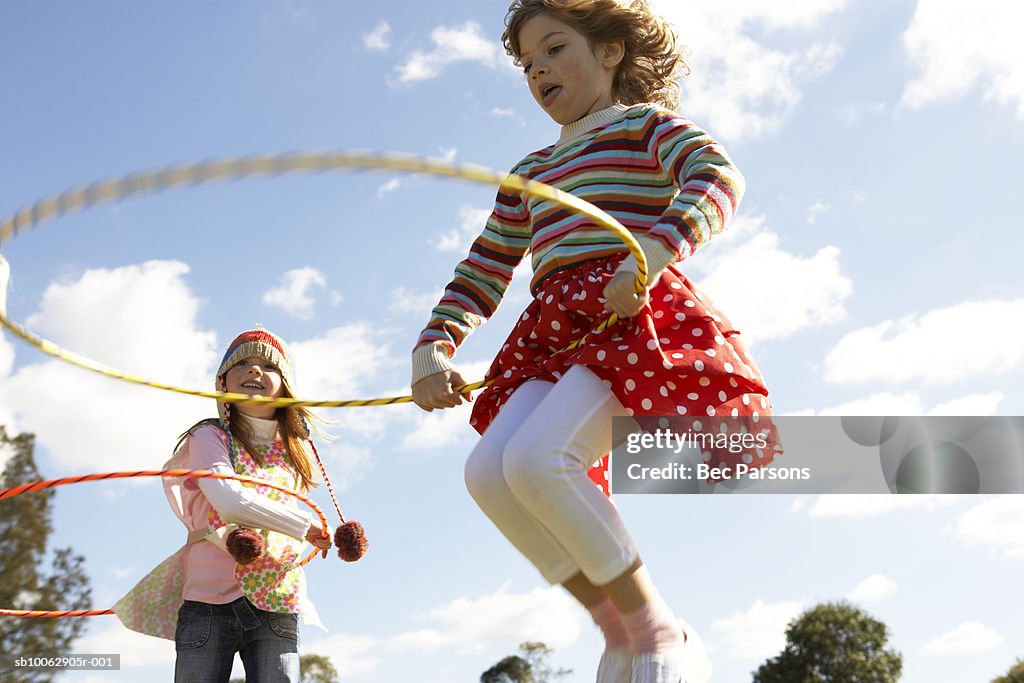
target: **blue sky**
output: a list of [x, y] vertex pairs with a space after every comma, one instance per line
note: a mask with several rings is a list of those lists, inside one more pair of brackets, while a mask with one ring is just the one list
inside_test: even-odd
[[[788, 2], [660, 0], [691, 52], [680, 111], [723, 140], [748, 180], [738, 220], [685, 266], [747, 336], [781, 414], [1021, 415], [1024, 410], [1024, 271], [1019, 267], [1024, 231], [1011, 206], [1024, 170], [1024, 64], [1012, 35], [1023, 12], [997, 0], [866, 2], [827, 0]], [[0, 5], [1, 213], [70, 186], [187, 160], [311, 149], [399, 151], [504, 169], [557, 137], [557, 128], [536, 105], [498, 43], [506, 2], [494, 1], [344, 3], [238, 0], [223, 3], [7, 2]], [[493, 201], [494, 187], [383, 171], [250, 180], [179, 190], [106, 205], [38, 227], [1, 246], [12, 268], [8, 315], [76, 352], [153, 379], [206, 389], [223, 347], [237, 331], [261, 322], [293, 344], [301, 393], [312, 398], [351, 398], [406, 393], [409, 348]], [[847, 597], [887, 623], [904, 658], [906, 683], [988, 681], [1023, 655], [1024, 625], [1003, 605], [1019, 603], [1024, 544], [1021, 498], [950, 497], [620, 496], [616, 500], [668, 602], [708, 641], [719, 681], [738, 681], [781, 648], [786, 621], [816, 602]], [[303, 650], [331, 656], [346, 681], [469, 681], [528, 638], [556, 646], [553, 663], [574, 669], [576, 681], [592, 680], [600, 645], [595, 629], [558, 589], [547, 589], [473, 505], [462, 484], [462, 461], [475, 440], [463, 409], [428, 415], [407, 407], [322, 411], [337, 439], [322, 448], [346, 513], [366, 524], [373, 550], [355, 566], [319, 560], [309, 568], [311, 592], [330, 631], [304, 630]], [[66, 366], [6, 335], [0, 338], [0, 424], [37, 434], [37, 459], [45, 476], [156, 467], [166, 460], [177, 434], [214, 410], [211, 402], [132, 387]], [[155, 481], [67, 486], [55, 496], [55, 542], [85, 553], [97, 607], [107, 607], [183, 540]], [[129, 633], [108, 617], [91, 619], [79, 651], [122, 653], [120, 674], [66, 674], [64, 680], [91, 683], [170, 678], [173, 645]], [[468, 341], [457, 358], [466, 375], [478, 378], [528, 296], [521, 276], [495, 318]]]

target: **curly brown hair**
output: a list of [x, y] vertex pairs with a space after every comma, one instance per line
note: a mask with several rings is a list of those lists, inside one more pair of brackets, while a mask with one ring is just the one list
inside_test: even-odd
[[508, 54], [520, 65], [519, 33], [525, 21], [544, 12], [570, 26], [587, 38], [591, 45], [621, 40], [624, 44], [624, 55], [613, 79], [613, 96], [617, 101], [629, 105], [652, 101], [673, 110], [678, 106], [680, 90], [678, 79], [690, 72], [673, 26], [651, 8], [646, 0], [513, 0], [505, 19], [506, 29], [502, 35], [502, 41]]

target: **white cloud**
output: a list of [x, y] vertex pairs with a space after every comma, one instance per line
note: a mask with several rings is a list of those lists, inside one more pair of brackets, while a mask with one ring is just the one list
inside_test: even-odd
[[876, 102], [874, 103], [865, 103], [847, 107], [845, 111], [845, 119], [848, 124], [855, 124], [860, 123], [865, 116], [872, 114], [876, 115], [884, 113], [888, 107], [885, 102]]
[[918, 415], [925, 415], [924, 403], [918, 393], [910, 391], [897, 394], [886, 392], [879, 392], [863, 398], [850, 401], [819, 411], [819, 415], [858, 416]]
[[[1024, 359], [1024, 344], [985, 343], [986, 339], [997, 340], [1024, 338], [1024, 298], [1010, 301], [993, 300], [968, 302], [930, 311], [922, 315], [912, 315], [898, 321], [886, 320], [876, 325], [851, 332], [837, 343], [825, 359], [825, 376], [829, 381], [843, 383], [895, 383], [915, 380], [930, 383], [951, 383], [988, 374], [1007, 372], [1019, 366]], [[977, 348], [972, 347], [973, 330], [985, 330]]]
[[967, 546], [985, 545], [1004, 550], [1007, 555], [1017, 557], [1024, 556], [1024, 499], [1019, 496], [1001, 496], [991, 498], [975, 506], [960, 516], [949, 531], [958, 541]]
[[527, 122], [520, 113], [513, 109], [507, 108], [494, 107], [489, 112], [491, 116], [502, 119], [510, 120], [516, 123], [521, 127], [527, 127]]
[[306, 340], [289, 341], [289, 345], [294, 359], [297, 378], [295, 391], [303, 398], [322, 400], [333, 399], [356, 398], [355, 394], [367, 390], [366, 381], [376, 378], [390, 363], [387, 330], [380, 329], [368, 323], [358, 321], [330, 329], [320, 336]]
[[8, 375], [12, 369], [15, 356], [14, 346], [7, 341], [5, 332], [0, 332], [0, 377]]
[[384, 657], [398, 653], [422, 654], [444, 648], [448, 652], [479, 652], [493, 645], [505, 646], [529, 640], [539, 640], [556, 649], [570, 646], [578, 639], [582, 630], [581, 612], [577, 604], [558, 588], [539, 588], [527, 593], [511, 593], [505, 585], [494, 593], [474, 598], [464, 596], [415, 616], [416, 620], [428, 624], [425, 628], [404, 631], [386, 638], [345, 634], [311, 640], [309, 650], [327, 654], [337, 669], [354, 678], [373, 678]]
[[[809, 30], [815, 28], [825, 16], [845, 9], [847, 0], [792, 0], [786, 3], [765, 3], [760, 0], [732, 0], [716, 9], [716, 14], [721, 14], [724, 23], [751, 22], [760, 22], [767, 30], [796, 29]], [[678, 3], [684, 6], [695, 3]]]
[[175, 651], [166, 640], [144, 635], [123, 627], [115, 617], [108, 617], [104, 629], [90, 631], [76, 641], [73, 649], [75, 653], [120, 653], [120, 664], [122, 668], [147, 667], [156, 664], [173, 664], [175, 657]]
[[303, 643], [304, 648], [312, 652], [321, 653], [329, 658], [336, 669], [344, 675], [346, 680], [351, 678], [371, 677], [377, 670], [381, 662], [379, 654], [376, 654], [381, 644], [380, 640], [371, 636], [356, 635], [345, 633], [313, 640], [307, 645]]
[[[991, 392], [984, 394], [973, 394], [948, 401], [934, 406], [927, 414], [936, 416], [993, 416], [998, 414], [998, 408], [1004, 397], [1001, 392]], [[897, 413], [889, 413], [894, 415]]]
[[[89, 270], [76, 281], [49, 286], [38, 311], [30, 319], [40, 332], [67, 347], [142, 376], [190, 388], [212, 388], [212, 377], [218, 358], [215, 334], [197, 327], [198, 301], [183, 282], [188, 267], [177, 262], [153, 262], [111, 270]], [[64, 472], [108, 471], [158, 465], [168, 458], [179, 433], [199, 419], [213, 415], [213, 403], [114, 381], [52, 359], [21, 367], [12, 376], [0, 377], [0, 417], [9, 413], [21, 430], [33, 432]], [[289, 341], [296, 367], [296, 391], [300, 397], [316, 399], [361, 398], [381, 390], [370, 383], [396, 362], [389, 357], [388, 330], [356, 321], [307, 340]], [[340, 488], [359, 480], [372, 463], [368, 444], [382, 437], [391, 414], [383, 410], [356, 414], [352, 410], [332, 413], [326, 430], [344, 435], [338, 443], [321, 449]]]
[[307, 15], [308, 9], [306, 5], [298, 0], [287, 0], [284, 4], [283, 8], [292, 19], [299, 19]]
[[8, 263], [4, 257], [0, 254], [0, 315], [6, 316], [6, 308], [7, 294], [10, 272], [10, 268]]
[[[216, 363], [215, 334], [198, 328], [195, 319], [200, 304], [183, 281], [189, 267], [176, 261], [152, 261], [123, 268], [86, 270], [77, 280], [50, 285], [45, 291], [38, 311], [28, 318], [28, 325], [44, 336], [77, 353], [133, 374], [189, 388], [212, 388], [211, 376]], [[62, 471], [96, 471], [137, 468], [142, 464], [157, 465], [167, 459], [180, 431], [212, 412], [213, 404], [121, 382], [84, 371], [59, 360], [46, 360], [20, 367], [12, 376], [0, 377], [0, 414], [12, 414], [21, 430], [36, 433], [38, 443], [47, 449]]]
[[435, 623], [432, 627], [401, 633], [389, 639], [389, 645], [398, 651], [427, 653], [443, 648], [450, 651], [477, 652], [492, 644], [520, 643], [527, 640], [544, 642], [554, 649], [568, 647], [578, 639], [582, 630], [581, 611], [576, 603], [558, 587], [538, 588], [526, 593], [510, 593], [507, 584], [494, 593], [477, 598], [461, 597], [431, 610], [418, 618]]
[[281, 278], [279, 286], [264, 293], [262, 300], [265, 304], [279, 308], [289, 314], [301, 319], [307, 320], [312, 318], [315, 302], [309, 292], [316, 287], [322, 288], [326, 286], [326, 279], [323, 273], [311, 267], [304, 267], [287, 271]]
[[[659, 0], [658, 7], [680, 30], [682, 41], [689, 48], [690, 76], [683, 80], [683, 110], [689, 116], [708, 125], [720, 137], [733, 140], [761, 135], [776, 130], [801, 99], [803, 87], [833, 70], [843, 50], [835, 42], [814, 39], [823, 19], [845, 9], [846, 0], [806, 1], [787, 3], [768, 3], [746, 0], [710, 5], [689, 0]], [[474, 61], [489, 69], [505, 67], [513, 73], [512, 63], [497, 40], [487, 40], [477, 24], [469, 22], [458, 27], [439, 27], [431, 33], [431, 48], [415, 50], [395, 69], [395, 80], [402, 84], [437, 78], [446, 66], [457, 61]], [[790, 50], [776, 49], [763, 40], [752, 37], [754, 31], [762, 28], [769, 31], [782, 29], [808, 36], [804, 45]]]
[[397, 178], [390, 178], [377, 189], [377, 197], [381, 198], [399, 188], [401, 184], [401, 179]]
[[678, 28], [682, 42], [691, 50], [687, 58], [692, 70], [691, 75], [683, 80], [683, 109], [687, 115], [706, 124], [719, 137], [735, 140], [763, 135], [777, 129], [800, 100], [803, 85], [818, 79], [833, 69], [842, 49], [833, 42], [820, 41], [788, 51], [773, 48], [749, 35], [755, 25], [769, 30], [785, 29], [815, 37], [821, 21], [830, 15], [845, 9], [845, 0], [768, 3], [755, 0], [737, 0], [727, 3], [701, 3], [696, 0], [657, 0], [658, 9]]
[[809, 409], [785, 414], [790, 415], [871, 416], [906, 415], [951, 416], [989, 416], [998, 414], [998, 407], [1004, 397], [999, 391], [983, 394], [972, 394], [952, 399], [928, 408], [919, 393], [914, 391], [907, 391], [902, 393], [880, 392], [819, 410]]
[[448, 162], [452, 162], [455, 158], [457, 154], [457, 147], [446, 148], [442, 146], [437, 149], [441, 152], [441, 158]]
[[[401, 447], [408, 450], [430, 450], [450, 445], [475, 433], [469, 425], [470, 403], [453, 408], [418, 414], [412, 423], [411, 428], [402, 439]], [[477, 375], [466, 375], [473, 382]]]
[[484, 34], [479, 24], [471, 20], [461, 25], [452, 27], [437, 27], [431, 33], [432, 48], [428, 51], [416, 50], [396, 69], [398, 82], [405, 84], [439, 77], [445, 66], [456, 62], [465, 61], [475, 62], [490, 68], [497, 68], [505, 59], [505, 54], [498, 41], [489, 39]]
[[949, 656], [979, 654], [997, 649], [1004, 641], [1003, 637], [992, 629], [980, 623], [972, 621], [963, 623], [944, 634], [926, 642], [922, 648], [923, 653], [932, 656]]
[[444, 289], [427, 292], [414, 292], [403, 287], [399, 287], [391, 291], [391, 302], [388, 307], [390, 312], [400, 314], [417, 314], [423, 317], [422, 323], [426, 323], [430, 312], [437, 304], [443, 295]]
[[344, 442], [322, 445], [318, 450], [329, 476], [332, 487], [335, 491], [342, 491], [350, 489], [361, 481], [372, 467], [372, 457], [373, 451], [370, 447], [353, 445], [348, 443], [351, 438], [342, 437]]
[[1024, 6], [999, 0], [976, 0], [970, 3], [950, 2], [946, 0], [919, 0], [913, 17], [903, 37], [907, 54], [920, 71], [905, 87], [901, 103], [911, 108], [919, 108], [934, 102], [968, 96], [979, 87], [985, 99], [1016, 106], [1016, 117], [1024, 119], [1024, 57], [1019, 48], [1019, 27], [1024, 24]]
[[[0, 473], [2, 473], [6, 467], [7, 463], [16, 453], [15, 449], [6, 444], [0, 444]], [[8, 437], [12, 438], [18, 435], [9, 424], [7, 424], [0, 420], [0, 426], [5, 427]]]
[[213, 352], [214, 337], [212, 333], [196, 329], [194, 319], [199, 307], [199, 300], [192, 296], [182, 278], [190, 271], [185, 263], [174, 261], [149, 261], [142, 264], [110, 269], [87, 270], [76, 281], [50, 284], [43, 295], [39, 310], [27, 318], [28, 327], [77, 353], [104, 363], [117, 363], [126, 371], [159, 372], [165, 380], [185, 380], [205, 369], [206, 354], [188, 353], [192, 351]]
[[785, 630], [789, 623], [803, 611], [804, 605], [800, 602], [785, 602], [770, 604], [758, 600], [749, 609], [714, 621], [711, 628], [725, 647], [727, 656], [738, 659], [760, 660], [776, 655], [784, 648], [786, 643]]
[[814, 225], [818, 217], [829, 210], [829, 205], [821, 201], [817, 201], [807, 208], [807, 220], [809, 224]]
[[391, 29], [390, 25], [385, 21], [381, 19], [371, 32], [362, 35], [363, 45], [371, 50], [382, 51], [387, 50], [390, 46], [390, 42], [388, 39]]
[[517, 308], [521, 311], [534, 298], [530, 290], [530, 284], [533, 272], [531, 259], [528, 255], [514, 270], [511, 283], [506, 291], [503, 301], [506, 308]]
[[35, 591], [20, 590], [13, 598], [12, 605], [14, 609], [38, 609], [42, 598], [42, 593]]
[[875, 602], [892, 597], [897, 592], [897, 585], [895, 581], [881, 574], [875, 574], [862, 581], [852, 590], [845, 596], [847, 600], [858, 603]]
[[455, 252], [463, 256], [467, 254], [472, 243], [483, 230], [491, 213], [491, 209], [481, 209], [462, 205], [459, 209], [459, 226], [449, 230], [442, 235], [436, 244], [437, 251]]
[[[296, 395], [311, 400], [343, 400], [381, 397], [382, 388], [376, 380], [399, 361], [390, 357], [389, 330], [364, 322], [358, 321], [327, 330], [324, 334], [307, 340], [289, 341], [296, 368]], [[325, 460], [335, 463], [328, 468], [337, 484], [348, 486], [360, 480], [372, 465], [372, 457], [367, 450], [385, 434], [389, 420], [395, 417], [389, 408], [365, 409], [344, 408], [336, 410], [314, 409], [315, 413], [325, 418], [324, 431], [336, 437], [334, 444], [325, 444], [323, 448]]]
[[135, 566], [121, 567], [116, 567], [112, 566], [107, 568], [110, 575], [119, 580], [124, 580], [137, 575], [137, 570]]
[[847, 315], [843, 302], [852, 293], [852, 282], [841, 271], [838, 248], [831, 246], [822, 247], [811, 257], [795, 255], [780, 248], [778, 235], [763, 228], [763, 217], [739, 218], [733, 228], [711, 242], [707, 252], [699, 252], [693, 267], [705, 275], [697, 278], [698, 284], [725, 313], [748, 340], [779, 338], [787, 337], [802, 329], [827, 325], [840, 321]]
[[815, 518], [864, 518], [880, 516], [900, 510], [920, 508], [931, 510], [952, 505], [959, 501], [960, 497], [953, 495], [901, 495], [879, 494], [827, 494], [818, 497], [808, 511], [808, 516]]

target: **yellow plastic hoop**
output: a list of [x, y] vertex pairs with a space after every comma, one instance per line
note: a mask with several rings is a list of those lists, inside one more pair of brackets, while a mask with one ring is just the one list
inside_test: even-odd
[[[632, 234], [613, 217], [592, 204], [552, 186], [517, 175], [500, 173], [481, 166], [395, 153], [328, 151], [249, 156], [184, 164], [112, 178], [45, 197], [7, 217], [0, 224], [0, 246], [26, 230], [64, 215], [116, 200], [169, 189], [248, 177], [324, 171], [361, 169], [421, 173], [491, 184], [546, 199], [591, 218], [622, 241], [636, 260], [638, 268], [636, 284], [638, 293], [645, 285], [648, 275], [646, 257]], [[264, 397], [234, 393], [196, 390], [149, 380], [123, 372], [69, 351], [38, 335], [0, 313], [0, 325], [40, 351], [81, 368], [120, 380], [182, 394], [211, 398], [228, 403], [318, 407], [364, 407], [412, 402], [411, 396], [348, 400], [307, 400]], [[590, 333], [606, 329], [618, 321], [613, 314]], [[485, 386], [484, 381], [457, 387], [461, 393]], [[581, 345], [589, 334], [563, 349], [570, 350]]]

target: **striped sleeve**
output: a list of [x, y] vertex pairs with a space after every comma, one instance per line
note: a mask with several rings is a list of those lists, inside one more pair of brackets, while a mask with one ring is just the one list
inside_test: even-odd
[[679, 192], [649, 233], [683, 261], [714, 236], [725, 230], [737, 209], [745, 188], [745, 180], [722, 146], [702, 130], [686, 119], [674, 114], [665, 114], [653, 118], [650, 123], [655, 126], [652, 144], [656, 146], [653, 151], [663, 171], [677, 183]]
[[502, 190], [498, 193], [494, 208], [482, 232], [472, 244], [468, 257], [456, 265], [454, 278], [447, 286], [439, 303], [432, 311], [430, 320], [417, 341], [416, 348], [434, 342], [442, 342], [451, 356], [471, 332], [494, 314], [510, 283], [514, 270], [529, 251], [531, 232], [528, 210], [521, 195]]

